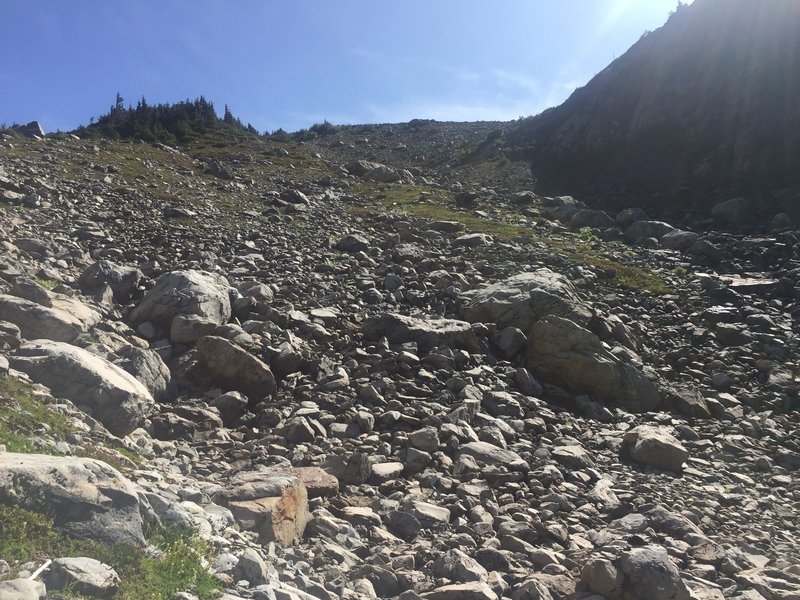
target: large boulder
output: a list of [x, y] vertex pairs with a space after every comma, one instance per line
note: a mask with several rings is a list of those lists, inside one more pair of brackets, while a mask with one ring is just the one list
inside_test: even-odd
[[514, 326], [526, 333], [536, 321], [548, 315], [556, 315], [569, 318], [577, 322], [586, 322], [591, 316], [590, 310], [580, 299], [574, 287], [567, 278], [548, 269], [541, 269], [537, 271], [521, 273], [485, 287], [467, 292], [463, 296], [464, 300], [461, 311], [463, 318], [470, 322], [494, 322], [501, 328]]
[[194, 270], [168, 272], [160, 277], [155, 285], [129, 315], [130, 322], [137, 324], [149, 321], [168, 330], [174, 316], [188, 314], [200, 316], [219, 325], [226, 323], [231, 318], [230, 286], [225, 278], [217, 274]]
[[226, 390], [236, 390], [246, 395], [251, 401], [256, 402], [268, 396], [272, 396], [276, 391], [277, 387], [275, 378], [269, 366], [233, 342], [218, 336], [204, 336], [198, 340], [196, 348], [201, 363], [207, 370], [215, 384]]
[[154, 406], [153, 397], [143, 384], [123, 369], [85, 350], [65, 343], [46, 340], [38, 340], [22, 344], [10, 361], [13, 368], [26, 373], [34, 381], [49, 387], [54, 395], [72, 400], [77, 406], [99, 421], [114, 435], [124, 436], [141, 425]]
[[45, 339], [63, 342], [71, 342], [77, 339], [79, 335], [86, 332], [101, 319], [100, 314], [77, 300], [60, 297], [53, 303], [46, 295], [43, 299], [52, 305], [46, 306], [33, 301], [10, 295], [0, 294], [0, 320], [13, 323], [19, 327], [22, 337], [26, 339]]
[[689, 453], [677, 439], [665, 430], [650, 426], [642, 426], [635, 427], [624, 435], [621, 453], [639, 463], [674, 472], [680, 472], [683, 464], [689, 457]]
[[426, 319], [391, 313], [384, 313], [368, 319], [363, 323], [363, 332], [366, 339], [371, 340], [377, 340], [384, 336], [392, 343], [417, 342], [420, 348], [425, 350], [435, 346], [444, 346], [474, 351], [478, 343], [478, 337], [468, 322], [450, 319]]
[[143, 277], [143, 273], [138, 268], [119, 265], [107, 260], [100, 260], [86, 268], [80, 275], [79, 280], [82, 289], [86, 291], [94, 291], [107, 285], [112, 289], [114, 300], [122, 304], [130, 299], [132, 293]]
[[284, 545], [291, 545], [300, 539], [310, 518], [307, 491], [303, 481], [293, 473], [272, 469], [242, 472], [233, 477], [219, 493], [218, 501], [225, 503], [232, 513], [237, 523], [244, 529], [258, 534], [260, 543], [265, 544], [274, 541]]
[[609, 404], [617, 405], [633, 412], [646, 412], [654, 409], [660, 404], [660, 395], [655, 385], [640, 371], [630, 364], [624, 363], [605, 348], [601, 340], [592, 333], [570, 320], [556, 316], [550, 316], [536, 322], [529, 335], [527, 365], [538, 377], [561, 386], [575, 393], [591, 395]]
[[609, 600], [627, 600], [635, 598], [646, 598], [650, 600], [689, 600], [691, 595], [677, 568], [671, 561], [665, 548], [651, 545], [632, 549], [615, 558], [598, 556], [592, 558], [584, 566], [581, 573], [581, 583], [592, 592], [599, 594]]
[[743, 225], [750, 221], [754, 212], [754, 204], [748, 199], [740, 197], [720, 202], [713, 206], [711, 213], [713, 219], [719, 222], [730, 225]]
[[93, 459], [32, 454], [0, 453], [0, 502], [51, 515], [58, 530], [78, 538], [113, 544], [144, 545], [143, 524], [137, 488], [115, 469], [103, 462]]
[[390, 183], [402, 180], [402, 176], [395, 168], [379, 163], [371, 162], [363, 160], [357, 160], [348, 164], [346, 168], [349, 173], [370, 181], [385, 183]]
[[64, 557], [54, 560], [44, 575], [49, 590], [61, 590], [68, 588], [74, 592], [94, 598], [112, 598], [117, 592], [121, 580], [113, 568], [93, 558], [85, 557]]

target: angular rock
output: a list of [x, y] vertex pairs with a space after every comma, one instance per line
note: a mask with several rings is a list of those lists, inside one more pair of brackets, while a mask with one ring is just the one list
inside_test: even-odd
[[623, 439], [622, 453], [637, 462], [658, 468], [680, 473], [683, 463], [689, 458], [689, 453], [677, 439], [667, 432], [652, 426], [643, 425], [635, 428], [626, 433]]
[[25, 372], [33, 380], [50, 388], [55, 395], [70, 399], [80, 408], [84, 409], [115, 435], [124, 436], [140, 426], [145, 418], [154, 408], [154, 399], [144, 385], [126, 371], [100, 357], [80, 348], [65, 343], [45, 340], [24, 343], [10, 361], [13, 368]]
[[450, 319], [425, 319], [390, 313], [384, 313], [364, 321], [363, 330], [365, 338], [369, 340], [377, 340], [385, 336], [392, 343], [416, 342], [422, 350], [426, 350], [435, 346], [444, 346], [463, 349], [470, 351], [476, 349], [478, 342], [478, 338], [471, 325], [467, 322]]
[[99, 314], [87, 309], [86, 315], [77, 316], [59, 308], [47, 307], [34, 302], [13, 296], [0, 294], [0, 320], [13, 323], [19, 327], [22, 337], [29, 340], [34, 339], [45, 339], [63, 342], [71, 342], [77, 339], [80, 334], [86, 332], [99, 321]]
[[178, 315], [196, 315], [220, 325], [226, 323], [231, 317], [230, 287], [226, 279], [219, 275], [203, 271], [187, 270], [170, 272], [161, 276], [139, 304], [129, 314], [130, 321], [136, 325], [146, 322], [151, 322], [166, 329], [170, 327], [172, 319]]
[[218, 336], [204, 336], [198, 340], [196, 347], [200, 360], [216, 384], [225, 389], [238, 391], [248, 396], [252, 402], [257, 402], [276, 393], [277, 385], [274, 376], [268, 366], [260, 360], [246, 351], [236, 344]]
[[466, 455], [473, 458], [480, 463], [488, 465], [502, 465], [512, 469], [527, 469], [527, 463], [516, 453], [510, 450], [504, 449], [484, 441], [464, 443], [459, 449], [458, 456]]
[[82, 289], [86, 291], [93, 291], [107, 285], [112, 289], [114, 300], [119, 303], [127, 302], [143, 277], [143, 273], [137, 268], [120, 265], [107, 260], [101, 260], [86, 268], [80, 275], [79, 280]]
[[513, 326], [527, 333], [535, 322], [548, 315], [556, 315], [570, 318], [578, 322], [586, 322], [592, 314], [578, 296], [574, 287], [567, 278], [548, 269], [541, 269], [535, 272], [522, 273], [480, 289], [463, 293], [462, 317], [469, 322], [486, 322], [495, 323], [501, 328]]
[[117, 592], [120, 582], [118, 574], [110, 566], [92, 558], [84, 557], [65, 557], [54, 560], [43, 578], [49, 590], [62, 590], [68, 587], [72, 591], [91, 597], [104, 598], [112, 598]]
[[0, 453], [0, 502], [53, 515], [55, 528], [79, 539], [87, 539], [110, 544], [128, 544], [142, 546], [145, 542], [142, 530], [143, 524], [137, 488], [115, 469], [95, 459], [30, 454]]
[[466, 583], [452, 584], [439, 587], [429, 592], [422, 594], [421, 597], [427, 600], [497, 600], [498, 596], [488, 584], [481, 582]]
[[237, 523], [244, 529], [258, 534], [260, 543], [264, 544], [275, 541], [283, 545], [292, 545], [300, 539], [310, 518], [308, 507], [308, 499], [306, 487], [297, 476], [277, 469], [260, 471], [247, 471], [236, 475], [220, 493], [222, 499], [227, 505]]
[[591, 395], [609, 404], [620, 406], [632, 412], [646, 412], [654, 409], [659, 405], [660, 395], [655, 385], [633, 366], [622, 362], [605, 349], [599, 338], [570, 320], [551, 315], [536, 323], [529, 334], [527, 365], [538, 377], [557, 384], [573, 392]]

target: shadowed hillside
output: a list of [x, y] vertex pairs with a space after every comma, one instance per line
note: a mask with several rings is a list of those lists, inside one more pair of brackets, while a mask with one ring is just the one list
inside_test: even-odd
[[800, 182], [800, 102], [800, 3], [793, 0], [754, 2], [747, 0], [697, 0], [692, 6], [680, 5], [663, 27], [645, 36], [561, 105], [526, 121], [507, 136], [520, 155], [530, 160], [540, 193], [572, 193], [611, 210], [634, 204], [668, 216], [682, 216], [688, 208], [704, 215], [713, 202], [734, 195], [748, 195], [761, 200], [764, 212], [798, 211]]

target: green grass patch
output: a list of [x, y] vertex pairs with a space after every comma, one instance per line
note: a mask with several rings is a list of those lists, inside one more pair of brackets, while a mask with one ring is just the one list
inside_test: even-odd
[[[8, 452], [53, 454], [51, 445], [34, 442], [38, 438], [49, 438], [59, 441], [65, 441], [68, 435], [76, 431], [69, 418], [54, 410], [36, 397], [30, 384], [5, 377], [0, 377], [0, 444], [4, 444]], [[75, 455], [100, 460], [120, 470], [134, 468], [141, 465], [143, 461], [139, 455], [125, 447], [114, 445], [110, 447], [102, 446], [92, 443], [86, 443], [72, 448]]]
[[374, 188], [362, 183], [356, 190], [370, 199], [366, 204], [350, 207], [351, 212], [360, 216], [372, 216], [379, 212], [388, 210], [431, 220], [457, 221], [463, 224], [467, 232], [489, 234], [500, 240], [508, 240], [520, 236], [532, 237], [573, 263], [591, 266], [614, 274], [612, 281], [627, 289], [659, 294], [670, 293], [672, 289], [659, 272], [631, 264], [625, 264], [606, 256], [590, 245], [598, 239], [589, 228], [579, 231], [575, 244], [538, 235], [531, 227], [509, 221], [520, 218], [519, 214], [511, 211], [507, 212], [509, 222], [483, 217], [471, 211], [457, 209], [450, 193], [440, 189], [408, 185], [397, 185], [389, 186], [379, 194], [375, 195]]
[[[386, 188], [382, 193], [373, 196], [373, 200], [365, 205], [351, 207], [352, 212], [360, 216], [374, 215], [377, 210], [390, 210], [423, 218], [433, 221], [455, 221], [464, 225], [467, 232], [474, 233], [485, 233], [502, 240], [507, 240], [522, 235], [531, 235], [532, 231], [529, 227], [483, 217], [470, 212], [458, 210], [450, 193], [441, 189], [407, 185], [397, 185]], [[359, 190], [369, 193], [373, 188], [362, 185]]]
[[0, 376], [0, 443], [6, 445], [8, 452], [20, 452], [27, 453], [48, 451], [47, 447], [41, 447], [33, 442], [39, 431], [46, 430], [47, 435], [57, 439], [64, 439], [73, 430], [67, 417], [52, 410], [34, 395], [32, 385]]
[[210, 559], [212, 547], [189, 531], [175, 528], [161, 529], [148, 535], [149, 541], [159, 552], [151, 553], [143, 549], [124, 545], [111, 546], [89, 541], [71, 538], [56, 531], [51, 518], [17, 507], [0, 505], [0, 555], [11, 564], [69, 556], [83, 556], [97, 559], [115, 569], [122, 581], [115, 599], [120, 600], [169, 600], [177, 591], [190, 590], [202, 598], [210, 598], [218, 588], [220, 583], [204, 568], [204, 562]]

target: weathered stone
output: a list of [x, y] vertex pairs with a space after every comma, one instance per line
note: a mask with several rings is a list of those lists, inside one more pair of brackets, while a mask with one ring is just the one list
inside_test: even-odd
[[213, 381], [224, 389], [235, 390], [247, 395], [252, 401], [256, 402], [275, 394], [277, 386], [274, 376], [268, 366], [236, 344], [217, 336], [204, 336], [198, 340], [196, 347], [200, 361], [208, 371]]
[[63, 342], [74, 342], [80, 334], [86, 332], [99, 321], [99, 314], [87, 308], [81, 315], [77, 316], [59, 308], [47, 307], [34, 302], [13, 296], [0, 294], [0, 320], [11, 322], [18, 326], [23, 338], [30, 340], [35, 339], [44, 339]]
[[137, 488], [115, 469], [100, 461], [86, 458], [49, 456], [33, 454], [0, 453], [0, 502], [19, 506], [35, 511], [53, 515], [56, 528], [77, 538], [94, 540], [105, 543], [143, 545], [142, 521]]
[[675, 472], [681, 472], [682, 464], [689, 458], [689, 453], [679, 441], [666, 431], [649, 426], [639, 426], [626, 433], [623, 439], [622, 453], [640, 463]]
[[386, 336], [391, 343], [417, 342], [421, 349], [426, 349], [436, 346], [445, 346], [473, 350], [477, 347], [478, 337], [469, 323], [450, 319], [425, 319], [390, 313], [384, 313], [366, 320], [363, 326], [364, 336], [369, 340], [376, 340]]
[[151, 322], [166, 329], [170, 327], [173, 318], [180, 314], [196, 315], [220, 325], [225, 323], [231, 318], [230, 287], [226, 279], [219, 275], [202, 271], [187, 270], [170, 272], [160, 276], [155, 285], [129, 315], [130, 321], [137, 325], [144, 322]]
[[113, 568], [95, 559], [86, 557], [67, 557], [54, 560], [45, 575], [45, 582], [49, 590], [62, 590], [68, 587], [72, 591], [91, 597], [104, 598], [112, 598], [119, 588], [120, 578]]
[[605, 349], [599, 338], [570, 320], [551, 315], [537, 322], [530, 332], [527, 361], [527, 365], [538, 377], [555, 383], [577, 393], [589, 394], [607, 403], [620, 406], [635, 413], [653, 410], [659, 405], [660, 395], [655, 385], [633, 366], [622, 362]]
[[154, 399], [144, 385], [123, 369], [85, 350], [65, 343], [43, 340], [24, 343], [11, 360], [12, 367], [24, 372], [35, 381], [46, 385], [57, 395], [71, 400], [100, 422], [113, 434], [123, 436], [137, 428], [154, 408]]
[[27, 579], [18, 578], [5, 581], [0, 581], [0, 597], [4, 600], [45, 600], [47, 596], [46, 588], [44, 583]]
[[101, 260], [86, 268], [80, 275], [79, 280], [82, 289], [91, 292], [107, 285], [112, 289], [114, 300], [119, 303], [127, 302], [143, 277], [143, 273], [137, 268], [119, 265], [107, 260]]
[[231, 511], [237, 523], [244, 529], [257, 533], [262, 544], [275, 541], [284, 545], [292, 545], [301, 538], [309, 519], [307, 491], [302, 481], [295, 475], [277, 470], [243, 472], [233, 478], [220, 494]]
[[470, 322], [494, 322], [501, 328], [513, 326], [527, 333], [535, 322], [548, 315], [557, 315], [567, 317], [579, 322], [585, 322], [592, 314], [579, 298], [575, 289], [565, 277], [548, 269], [541, 269], [535, 272], [522, 273], [483, 288], [467, 292], [463, 295], [464, 301], [461, 311], [463, 318]]

